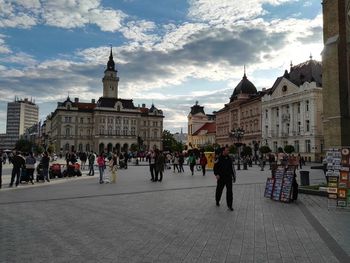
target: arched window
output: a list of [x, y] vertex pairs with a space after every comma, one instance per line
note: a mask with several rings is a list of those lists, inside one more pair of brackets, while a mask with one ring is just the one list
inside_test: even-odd
[[70, 136], [70, 128], [68, 126], [66, 129], [65, 135], [66, 133], [66, 136]]
[[66, 142], [65, 147], [65, 151], [69, 151], [69, 147], [70, 147], [68, 142], [67, 144]]
[[78, 151], [81, 152], [83, 151], [83, 145], [80, 143], [78, 147]]
[[90, 144], [86, 144], [85, 150], [86, 152], [90, 152]]

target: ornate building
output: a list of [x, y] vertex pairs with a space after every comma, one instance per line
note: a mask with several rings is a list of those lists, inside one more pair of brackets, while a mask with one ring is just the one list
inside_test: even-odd
[[113, 58], [112, 49], [111, 49], [109, 58], [102, 82], [103, 82], [103, 96], [99, 98], [97, 102], [93, 98], [90, 103], [82, 102], [76, 97], [73, 102], [69, 97], [63, 102], [59, 102], [55, 111], [50, 115], [45, 123], [45, 134], [48, 138], [48, 142], [55, 145], [56, 150], [68, 151], [72, 150], [81, 151], [88, 151], [92, 150], [97, 152], [127, 150], [133, 144], [144, 149], [153, 147], [162, 148], [163, 112], [157, 108], [152, 104], [151, 108], [146, 108], [144, 103], [141, 108], [135, 106], [132, 99], [122, 99], [118, 97], [118, 85], [119, 79]]
[[322, 67], [321, 62], [315, 61], [310, 56], [310, 60], [295, 66], [291, 66], [290, 73], [286, 70], [283, 76], [277, 78], [274, 84], [262, 98], [262, 138], [263, 144], [268, 144], [273, 151], [277, 152], [278, 147], [283, 147], [286, 145], [294, 145], [295, 151], [306, 157], [310, 161], [319, 161], [321, 157], [324, 146], [323, 137], [322, 112], [323, 108], [322, 97]]
[[323, 29], [324, 49], [322, 53], [323, 69], [323, 89], [324, 111], [324, 135], [326, 148], [333, 147], [350, 145], [350, 59], [350, 0], [323, 0]]
[[[197, 100], [196, 104], [191, 107], [191, 111], [188, 116], [188, 130], [187, 145], [191, 147], [200, 147], [206, 144], [210, 144], [215, 143], [215, 133], [212, 132], [213, 128], [213, 123], [215, 127], [215, 115], [205, 114], [204, 110], [204, 106], [199, 106]], [[214, 137], [214, 142], [212, 141]]]
[[216, 141], [220, 146], [230, 145], [237, 141], [229, 135], [233, 130], [239, 128], [243, 128], [245, 134], [239, 142], [252, 146], [255, 144], [259, 144], [261, 139], [261, 98], [265, 93], [265, 91], [258, 91], [252, 82], [249, 81], [245, 73], [244, 74], [243, 78], [235, 88], [231, 97], [230, 98], [230, 102], [224, 105], [224, 107], [215, 113], [216, 117]]

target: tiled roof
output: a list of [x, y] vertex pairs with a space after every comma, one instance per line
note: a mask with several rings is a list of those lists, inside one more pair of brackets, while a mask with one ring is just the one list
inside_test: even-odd
[[197, 135], [202, 131], [206, 131], [207, 134], [214, 133], [215, 135], [216, 131], [216, 123], [206, 123], [194, 133], [193, 134], [193, 135]]
[[135, 109], [135, 107], [132, 99], [126, 99], [112, 98], [108, 98], [100, 97], [100, 98], [97, 103], [97, 104], [99, 107], [110, 108], [114, 108], [116, 103], [119, 101], [121, 102], [124, 109]]

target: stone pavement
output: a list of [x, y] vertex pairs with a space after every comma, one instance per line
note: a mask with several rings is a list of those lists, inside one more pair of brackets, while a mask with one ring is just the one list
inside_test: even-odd
[[[270, 171], [260, 172], [256, 166], [246, 171], [240, 171], [236, 183], [233, 188], [234, 198], [234, 212], [227, 211], [224, 194], [219, 207], [215, 207], [215, 178], [210, 170], [204, 178], [198, 171], [192, 178], [186, 166], [186, 174], [180, 175], [168, 170], [162, 183], [151, 183], [148, 168], [143, 166], [133, 166], [126, 170], [119, 170], [116, 184], [98, 184], [98, 176], [77, 178], [57, 184], [47, 184], [26, 185], [6, 190], [0, 190], [0, 262], [349, 262], [349, 231], [350, 213], [342, 210], [327, 209], [327, 198], [300, 195], [299, 202], [289, 204], [279, 203], [263, 197], [264, 183]], [[316, 180], [321, 180], [322, 175], [313, 170]], [[315, 219], [319, 225], [315, 226]]]

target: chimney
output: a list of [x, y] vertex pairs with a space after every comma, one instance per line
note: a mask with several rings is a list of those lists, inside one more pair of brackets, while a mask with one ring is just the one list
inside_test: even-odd
[[91, 103], [95, 104], [95, 99], [93, 99], [92, 98]]
[[146, 106], [147, 105], [143, 103], [142, 106], [142, 108], [145, 108]]
[[74, 102], [77, 103], [79, 102], [79, 98], [74, 98]]

